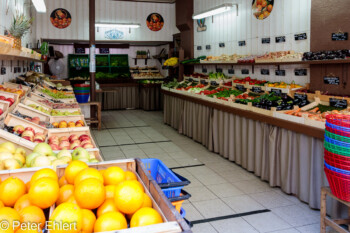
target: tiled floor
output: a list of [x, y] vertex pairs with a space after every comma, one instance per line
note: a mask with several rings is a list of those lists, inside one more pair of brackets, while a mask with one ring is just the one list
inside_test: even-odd
[[271, 188], [267, 183], [233, 163], [216, 154], [209, 152], [206, 148], [187, 137], [181, 135], [175, 130], [168, 126], [164, 125], [161, 112], [147, 112], [136, 110], [128, 110], [126, 111], [115, 111], [103, 112], [103, 130], [99, 131], [94, 130], [93, 134], [101, 150], [105, 160], [109, 160], [129, 158], [158, 158], [171, 168], [193, 165], [206, 164], [202, 166], [177, 169], [173, 170], [192, 181], [190, 185], [185, 188], [192, 196], [190, 200], [185, 202], [183, 206], [187, 213], [186, 218], [192, 221], [266, 209], [271, 210], [269, 212], [202, 223], [193, 225], [193, 232], [197, 233], [226, 232], [232, 232], [246, 233], [250, 232], [307, 233], [315, 233], [320, 231], [319, 222], [320, 215], [319, 211], [312, 210], [305, 204], [301, 202], [296, 198], [285, 194], [278, 188]]

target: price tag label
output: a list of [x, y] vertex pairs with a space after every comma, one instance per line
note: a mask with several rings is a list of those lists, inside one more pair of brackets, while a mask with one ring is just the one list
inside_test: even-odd
[[307, 95], [306, 94], [296, 93], [294, 95], [294, 99], [305, 100], [307, 100]]
[[101, 48], [99, 49], [100, 53], [101, 54], [109, 54], [110, 52], [109, 48]]
[[222, 73], [223, 71], [223, 69], [221, 68], [216, 68], [216, 72], [218, 73]]
[[216, 81], [210, 81], [210, 85], [214, 86], [218, 84], [217, 83]]
[[278, 89], [276, 89], [272, 88], [271, 91], [271, 93], [275, 93], [277, 95], [281, 95], [282, 94], [282, 90]]
[[85, 48], [75, 48], [75, 54], [85, 54]]
[[225, 46], [225, 43], [219, 43], [219, 47], [222, 48], [226, 47]]
[[241, 72], [243, 74], [247, 74], [245, 75], [249, 74], [249, 70], [247, 69], [242, 69]]
[[262, 92], [261, 87], [259, 87], [253, 86], [252, 88], [252, 92], [257, 93], [261, 93]]
[[236, 89], [244, 92], [246, 91], [246, 88], [242, 85], [236, 85]]
[[347, 105], [347, 100], [335, 99], [336, 98], [331, 98], [329, 99], [330, 103], [330, 106], [338, 108], [347, 108], [348, 104]]
[[202, 68], [202, 73], [207, 73], [207, 68]]
[[239, 41], [238, 44], [240, 46], [246, 46], [246, 41]]
[[285, 76], [286, 74], [285, 70], [276, 70], [275, 72], [276, 76]]
[[269, 69], [261, 69], [261, 75], [270, 75], [270, 73]]
[[193, 82], [193, 78], [189, 78], [188, 80], [189, 82]]
[[211, 48], [211, 46], [210, 45], [206, 45], [206, 50], [210, 50]]
[[286, 37], [284, 36], [278, 36], [280, 37], [276, 37], [275, 40], [276, 43], [281, 43], [286, 42]]
[[307, 38], [307, 34], [305, 33], [301, 33], [299, 34], [295, 34], [294, 37], [296, 41], [301, 40], [306, 40]]
[[271, 39], [269, 38], [262, 38], [262, 44], [270, 44]]
[[235, 73], [234, 69], [228, 69], [228, 73], [230, 74], [234, 74]]
[[202, 50], [202, 46], [197, 46], [197, 50]]
[[201, 85], [202, 84], [206, 84], [206, 80], [200, 80]]
[[339, 77], [329, 77], [325, 76], [324, 79], [324, 84], [331, 85], [340, 85], [340, 82]]
[[348, 34], [347, 32], [343, 33], [342, 32], [340, 33], [332, 33], [332, 41], [341, 41], [348, 40]]
[[295, 76], [306, 76], [307, 74], [307, 69], [295, 69]]

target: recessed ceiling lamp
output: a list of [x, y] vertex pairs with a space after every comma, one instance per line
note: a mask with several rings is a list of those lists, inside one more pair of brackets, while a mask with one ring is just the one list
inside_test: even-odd
[[123, 24], [125, 23], [97, 23], [96, 22], [95, 27], [108, 28], [140, 28], [141, 25], [139, 24], [127, 23]]
[[37, 12], [41, 13], [45, 13], [46, 11], [46, 6], [44, 0], [32, 0], [32, 2], [34, 6], [35, 7]]
[[233, 6], [236, 5], [237, 13], [238, 16], [238, 4], [226, 3], [224, 4], [223, 4], [205, 11], [193, 15], [192, 18], [196, 20], [205, 18], [219, 14], [232, 10]]

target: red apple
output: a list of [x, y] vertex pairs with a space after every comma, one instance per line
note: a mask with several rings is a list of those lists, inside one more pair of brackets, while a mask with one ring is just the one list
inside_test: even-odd
[[86, 143], [92, 143], [91, 139], [85, 139], [82, 141], [81, 142], [82, 145]]
[[27, 136], [23, 136], [22, 138], [33, 142], [33, 137]]
[[62, 141], [61, 143], [60, 141], [59, 147], [61, 150], [65, 149], [69, 149], [70, 145], [71, 144], [67, 141]]
[[3, 110], [1, 108], [0, 110], [0, 115], [4, 114], [3, 113]]
[[6, 100], [6, 97], [2, 96], [0, 96], [0, 100]]
[[59, 150], [59, 146], [56, 144], [49, 144], [52, 150]]
[[65, 141], [69, 142], [68, 137], [64, 136], [60, 137], [59, 140], [60, 142]]
[[94, 147], [91, 143], [90, 143], [86, 143], [81, 146], [85, 149], [95, 148]]
[[74, 143], [70, 144], [70, 149], [72, 150], [76, 147], [81, 147], [80, 142], [72, 142]]
[[26, 131], [32, 131], [33, 133], [34, 135], [35, 133], [34, 129], [30, 127], [26, 127], [25, 130]]
[[90, 139], [90, 137], [91, 136], [84, 134], [80, 136], [79, 135], [79, 140], [82, 141], [84, 141], [85, 137], [86, 139]]
[[78, 140], [78, 136], [74, 134], [73, 134], [69, 136], [69, 141], [72, 142], [75, 140]]
[[34, 137], [34, 141], [37, 140], [41, 140], [43, 143], [45, 140], [45, 135], [43, 133], [37, 132], [39, 133], [36, 133]]
[[27, 136], [31, 138], [35, 137], [34, 136], [34, 133], [33, 132], [29, 130], [25, 130], [22, 134], [21, 136], [23, 137]]
[[14, 132], [20, 135], [24, 132], [25, 129], [22, 125], [18, 125], [13, 128]]

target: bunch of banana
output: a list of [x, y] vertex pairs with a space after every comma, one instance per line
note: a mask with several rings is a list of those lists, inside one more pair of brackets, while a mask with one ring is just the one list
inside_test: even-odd
[[177, 57], [172, 57], [168, 59], [164, 62], [163, 66], [174, 66], [178, 64], [179, 60]]

